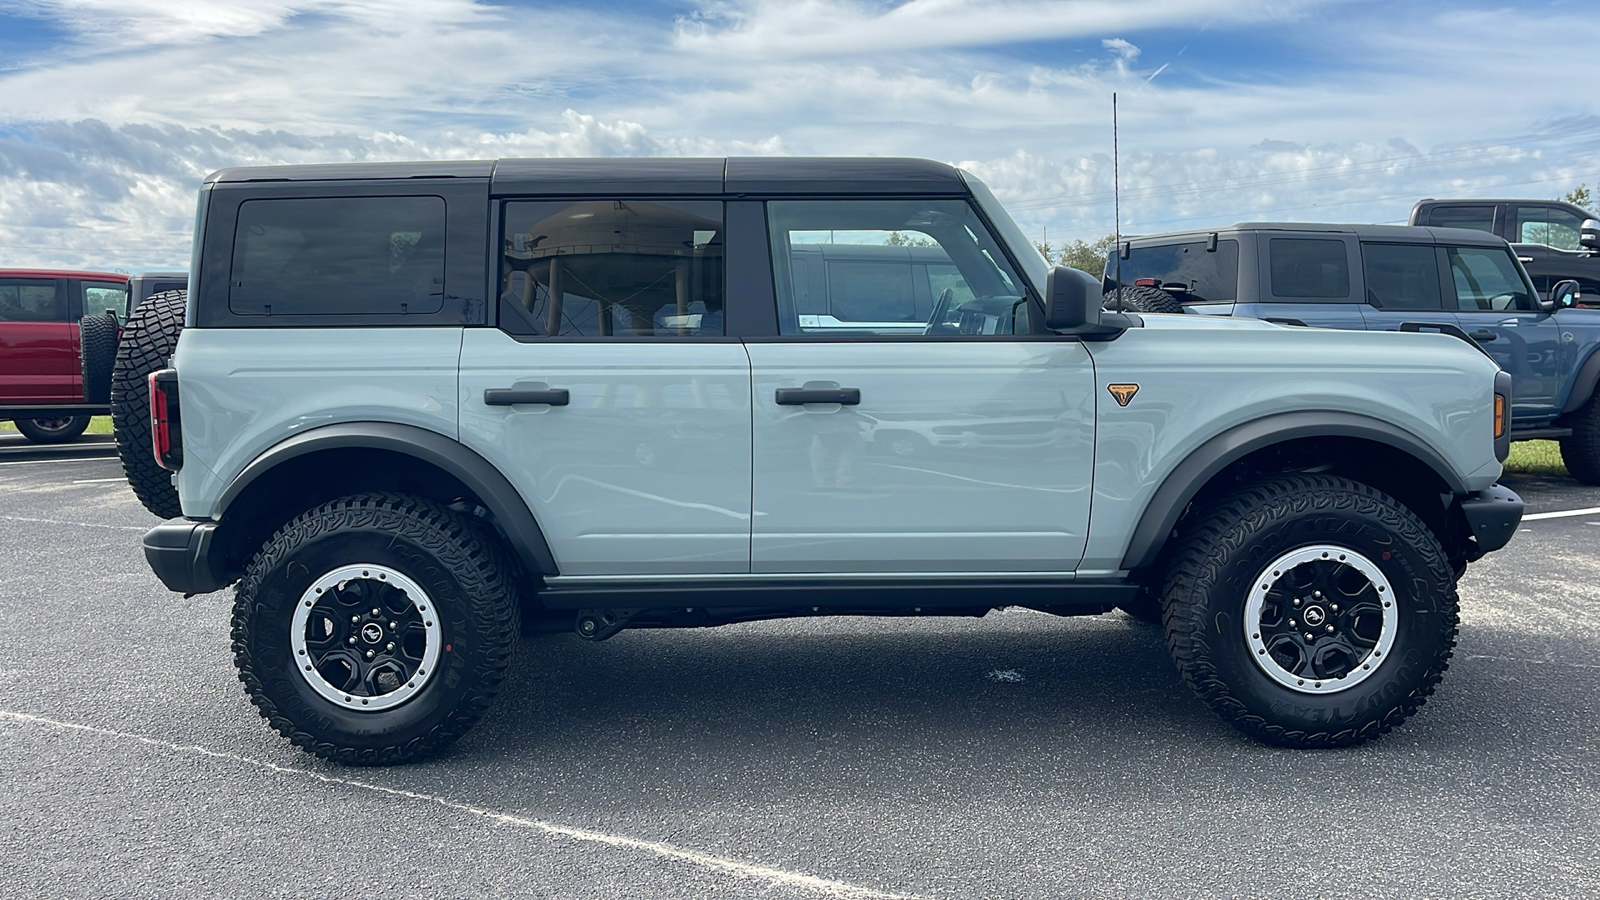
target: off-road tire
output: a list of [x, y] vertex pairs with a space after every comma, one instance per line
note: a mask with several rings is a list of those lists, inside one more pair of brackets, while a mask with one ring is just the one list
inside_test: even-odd
[[45, 444], [64, 443], [74, 440], [84, 432], [90, 423], [90, 417], [85, 416], [43, 419], [16, 419], [12, 421], [19, 432], [31, 442]]
[[160, 467], [153, 456], [148, 375], [168, 366], [184, 324], [187, 291], [179, 290], [154, 294], [141, 303], [130, 315], [117, 345], [111, 374], [110, 397], [114, 435], [122, 467], [136, 496], [148, 511], [163, 519], [181, 516], [178, 494], [168, 471]]
[[[1439, 542], [1416, 515], [1392, 498], [1366, 485], [1332, 475], [1280, 476], [1242, 488], [1199, 511], [1182, 531], [1165, 586], [1166, 643], [1183, 678], [1222, 718], [1250, 736], [1267, 743], [1295, 747], [1349, 747], [1385, 733], [1412, 715], [1435, 689], [1451, 657], [1458, 625], [1458, 602], [1450, 562]], [[1313, 545], [1330, 545], [1355, 551], [1379, 571], [1392, 587], [1395, 621], [1392, 646], [1381, 661], [1367, 655], [1370, 673], [1352, 672], [1349, 677], [1364, 678], [1343, 690], [1331, 683], [1324, 694], [1286, 687], [1259, 665], [1244, 627], [1248, 600], [1258, 578], [1272, 579], [1263, 568], [1280, 555]], [[1309, 629], [1309, 616], [1292, 630]]]
[[104, 404], [109, 402], [112, 372], [116, 356], [118, 339], [118, 323], [115, 317], [103, 313], [81, 317], [80, 322], [80, 356], [83, 391], [85, 403]]
[[[1148, 286], [1127, 286], [1122, 289], [1121, 302], [1124, 309], [1140, 312], [1161, 313], [1184, 313], [1184, 307], [1175, 296], [1163, 290]], [[1114, 289], [1104, 294], [1104, 309], [1117, 310], [1118, 292]]]
[[1568, 471], [1575, 479], [1585, 484], [1600, 485], [1600, 391], [1597, 391], [1568, 421], [1572, 434], [1559, 440], [1562, 460]]
[[[270, 726], [303, 750], [346, 765], [390, 765], [437, 754], [472, 727], [490, 705], [503, 680], [519, 634], [519, 602], [513, 582], [513, 566], [499, 543], [463, 515], [426, 499], [401, 494], [373, 493], [340, 498], [308, 511], [279, 529], [252, 558], [237, 588], [232, 623], [232, 645], [239, 676], [252, 701]], [[300, 670], [292, 648], [291, 627], [297, 607], [320, 576], [352, 564], [388, 567], [417, 583], [438, 616], [443, 650], [433, 671], [404, 703], [376, 712], [338, 705], [318, 692]]]

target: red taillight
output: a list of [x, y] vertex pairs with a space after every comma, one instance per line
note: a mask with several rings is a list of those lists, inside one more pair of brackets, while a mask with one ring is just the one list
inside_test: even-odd
[[165, 369], [149, 374], [148, 381], [151, 410], [150, 414], [152, 449], [155, 460], [161, 467], [174, 471], [180, 468], [182, 461], [177, 379], [175, 370]]

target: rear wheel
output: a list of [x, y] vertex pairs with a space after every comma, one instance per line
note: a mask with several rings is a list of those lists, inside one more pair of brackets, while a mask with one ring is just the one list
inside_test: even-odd
[[1224, 719], [1256, 739], [1287, 747], [1351, 746], [1386, 732], [1414, 713], [1435, 689], [1452, 653], [1457, 629], [1457, 598], [1449, 559], [1437, 539], [1409, 509], [1373, 488], [1342, 478], [1321, 475], [1280, 477], [1239, 490], [1202, 513], [1184, 535], [1165, 586], [1167, 644], [1185, 680]]
[[1596, 392], [1572, 417], [1570, 424], [1572, 434], [1559, 440], [1563, 463], [1574, 478], [1586, 484], [1600, 485], [1600, 392]]
[[235, 660], [248, 694], [271, 726], [299, 748], [351, 766], [398, 764], [437, 753], [467, 731], [489, 706], [504, 677], [519, 631], [519, 607], [511, 567], [497, 544], [463, 515], [418, 497], [369, 493], [336, 500], [303, 514], [278, 531], [254, 557], [237, 588], [232, 631]]
[[117, 348], [111, 378], [110, 398], [114, 434], [122, 466], [135, 495], [149, 511], [162, 518], [172, 518], [181, 515], [177, 491], [172, 482], [171, 473], [161, 467], [154, 458], [152, 444], [148, 375], [168, 365], [183, 327], [187, 291], [171, 291], [152, 295], [140, 304], [130, 315]]
[[31, 419], [15, 419], [14, 423], [18, 431], [32, 442], [45, 444], [69, 442], [82, 434], [90, 423], [90, 417], [86, 416], [39, 418]]

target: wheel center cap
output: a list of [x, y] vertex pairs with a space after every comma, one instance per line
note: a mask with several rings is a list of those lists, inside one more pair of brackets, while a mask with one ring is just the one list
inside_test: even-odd
[[1328, 616], [1327, 612], [1319, 606], [1312, 605], [1305, 608], [1302, 613], [1302, 618], [1307, 625], [1315, 627], [1323, 624], [1327, 620]]
[[384, 635], [382, 627], [378, 624], [369, 622], [360, 628], [360, 636], [367, 644], [376, 644], [382, 641]]

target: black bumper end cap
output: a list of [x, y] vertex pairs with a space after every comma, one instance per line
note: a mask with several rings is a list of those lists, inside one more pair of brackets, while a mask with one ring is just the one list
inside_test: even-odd
[[1461, 501], [1461, 508], [1476, 540], [1478, 549], [1482, 554], [1503, 548], [1515, 533], [1524, 513], [1524, 503], [1520, 496], [1507, 487], [1497, 484], [1487, 489], [1468, 496]]
[[214, 521], [175, 518], [166, 521], [147, 532], [143, 540], [146, 559], [154, 572], [168, 589], [187, 595], [216, 591], [236, 580], [224, 576], [220, 569], [220, 554], [213, 552], [213, 539], [217, 525]]

